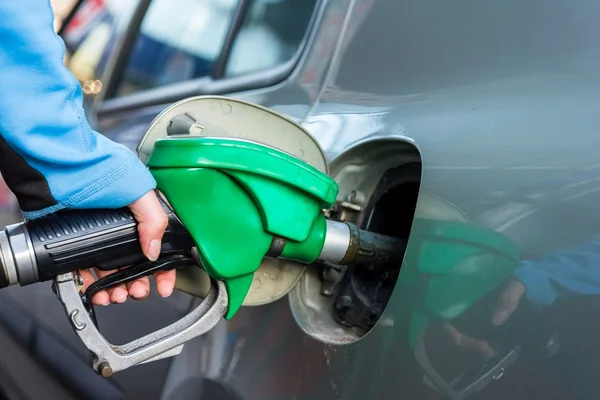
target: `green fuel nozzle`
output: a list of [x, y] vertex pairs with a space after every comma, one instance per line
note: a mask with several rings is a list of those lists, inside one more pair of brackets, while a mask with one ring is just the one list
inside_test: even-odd
[[[161, 204], [169, 219], [162, 240], [160, 257], [153, 261], [146, 258], [140, 244], [137, 220], [129, 208], [109, 209], [64, 210], [45, 217], [6, 226], [0, 233], [0, 289], [16, 285], [22, 286], [52, 280], [54, 292], [61, 303], [77, 336], [91, 353], [93, 370], [105, 377], [133, 366], [177, 355], [186, 342], [207, 332], [224, 318], [231, 319], [241, 306], [263, 304], [281, 298], [298, 282], [305, 266], [319, 260], [341, 265], [356, 262], [376, 271], [400, 265], [406, 244], [393, 238], [359, 230], [353, 224], [326, 219], [323, 211], [332, 207], [338, 194], [338, 186], [327, 174], [327, 160], [315, 140], [300, 126], [268, 109], [242, 101], [212, 96], [184, 99], [164, 110], [150, 125], [137, 147], [138, 155], [156, 179], [158, 192], [162, 192]], [[100, 333], [93, 305], [94, 294], [157, 272], [178, 269], [177, 289], [202, 298], [201, 303], [184, 317], [166, 327], [123, 345], [113, 345]], [[114, 272], [98, 279], [81, 292], [83, 280], [78, 271], [93, 268]], [[293, 262], [274, 262], [275, 257]]]
[[196, 243], [199, 261], [210, 276], [225, 283], [229, 299], [229, 307], [225, 319], [231, 318], [242, 304], [250, 288], [254, 274], [266, 256], [284, 258], [309, 264], [319, 260], [347, 263], [363, 258], [372, 263], [379, 263], [404, 249], [393, 239], [360, 231], [350, 224], [327, 220], [322, 211], [333, 206], [338, 192], [338, 187], [335, 181], [322, 172], [301, 160], [275, 148], [254, 142], [235, 138], [223, 138], [176, 136], [157, 140], [147, 163], [161, 190]]

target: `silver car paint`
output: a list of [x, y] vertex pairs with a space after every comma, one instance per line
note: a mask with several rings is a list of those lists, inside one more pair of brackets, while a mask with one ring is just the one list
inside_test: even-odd
[[[421, 191], [446, 201], [472, 224], [503, 233], [516, 243], [528, 257], [542, 256], [586, 241], [599, 231], [600, 173], [598, 122], [600, 114], [600, 24], [600, 2], [591, 0], [473, 1], [329, 0], [324, 3], [320, 20], [301, 63], [288, 80], [272, 88], [231, 94], [278, 110], [303, 124], [319, 141], [333, 163], [352, 150], [384, 138], [415, 146], [423, 162]], [[306, 334], [291, 313], [288, 299], [265, 306], [249, 308], [192, 344], [170, 366], [162, 390], [161, 399], [197, 399], [205, 382], [215, 382], [231, 391], [229, 397], [252, 400], [333, 399], [442, 399], [447, 397], [429, 386], [405, 341], [408, 328], [400, 318], [408, 307], [400, 291], [396, 291], [377, 326], [365, 338], [350, 344], [328, 345]], [[595, 296], [573, 296], [553, 311], [563, 338], [560, 356], [544, 362], [522, 362], [508, 373], [468, 398], [477, 399], [534, 399], [599, 398], [600, 386], [597, 379], [600, 303]], [[147, 124], [161, 107], [152, 107], [121, 116], [104, 116], [98, 120], [102, 132], [133, 147]], [[117, 341], [124, 336], [121, 322], [139, 319], [133, 311], [120, 314], [107, 328]], [[451, 369], [463, 362], [441, 338], [437, 344], [449, 347], [441, 366]], [[63, 320], [52, 320], [53, 326], [66, 326]], [[112, 310], [100, 310], [106, 318]]]

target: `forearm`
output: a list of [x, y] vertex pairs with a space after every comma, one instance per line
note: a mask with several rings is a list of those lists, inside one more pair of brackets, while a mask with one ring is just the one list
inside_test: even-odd
[[75, 78], [63, 64], [64, 44], [53, 30], [53, 17], [49, 0], [0, 1], [0, 87], [3, 93], [0, 97], [0, 168], [10, 189], [15, 193], [26, 216], [34, 218], [65, 208], [117, 207], [126, 206], [156, 186], [153, 178], [132, 152], [92, 130], [87, 121], [82, 107], [83, 99], [81, 88]]

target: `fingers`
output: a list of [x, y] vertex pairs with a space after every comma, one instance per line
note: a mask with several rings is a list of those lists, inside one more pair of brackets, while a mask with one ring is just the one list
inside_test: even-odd
[[151, 191], [130, 205], [129, 207], [133, 213], [135, 218], [138, 222], [138, 230], [140, 238], [140, 242], [143, 252], [149, 260], [154, 261], [159, 257], [161, 248], [161, 243], [163, 235], [168, 223], [168, 218], [161, 205], [154, 191]]
[[127, 285], [128, 292], [131, 297], [136, 300], [140, 300], [146, 298], [150, 293], [150, 283], [148, 277], [143, 277], [139, 279], [129, 283]]
[[[92, 303], [96, 305], [101, 305], [106, 306], [110, 304], [110, 294], [106, 291], [99, 291], [92, 299]], [[83, 270], [79, 272], [83, 279], [83, 293], [85, 293], [91, 284], [95, 282], [95, 278], [90, 270]]]
[[[138, 222], [138, 230], [142, 249], [149, 260], [154, 261], [159, 257], [161, 248], [161, 243], [164, 232], [168, 224], [168, 218], [161, 205], [155, 192], [151, 191], [129, 206]], [[175, 286], [175, 271], [168, 271], [154, 274], [157, 286], [157, 290], [160, 295], [164, 297], [170, 296]], [[142, 283], [135, 283], [130, 286], [130, 294], [134, 290], [142, 292]], [[148, 294], [150, 288], [147, 280], [143, 282]], [[137, 298], [142, 298], [146, 296], [141, 296]]]
[[158, 293], [163, 297], [167, 297], [171, 295], [173, 291], [175, 285], [176, 277], [176, 270], [171, 270], [169, 271], [163, 271], [155, 273], [154, 276], [157, 288]]
[[477, 352], [481, 354], [486, 361], [494, 356], [495, 352], [488, 342], [483, 340], [475, 339], [465, 335], [462, 333], [452, 325], [448, 323], [444, 323], [444, 330], [449, 333], [452, 340], [456, 346], [466, 350], [472, 350]]
[[[148, 277], [143, 277], [125, 285], [119, 285], [113, 288], [96, 293], [92, 299], [92, 304], [106, 306], [111, 303], [124, 303], [127, 299], [128, 295], [137, 300], [145, 299], [150, 293], [150, 283]], [[163, 297], [167, 297], [171, 295], [175, 284], [176, 273], [173, 269], [172, 271], [159, 272], [154, 274], [158, 293]], [[95, 278], [90, 270], [79, 271], [83, 279], [83, 293], [85, 293], [91, 284], [95, 282]], [[106, 271], [95, 269], [98, 278], [102, 278], [116, 272], [116, 270]]]
[[[152, 261], [157, 260], [160, 254], [163, 235], [168, 224], [168, 218], [161, 205], [154, 191], [150, 191], [136, 201], [128, 205], [138, 223], [138, 229], [141, 248], [147, 258]], [[92, 300], [93, 304], [107, 305], [111, 302], [116, 303], [124, 303], [130, 295], [135, 299], [144, 299], [150, 294], [150, 285], [148, 277], [143, 277], [127, 284], [122, 284], [96, 294]], [[158, 293], [164, 297], [170, 296], [175, 286], [175, 270], [164, 272], [159, 272], [154, 275], [156, 281]], [[84, 285], [84, 291], [95, 281], [91, 271], [83, 271]], [[107, 276], [117, 271], [103, 271], [95, 269], [97, 275], [99, 279]]]
[[520, 281], [513, 279], [506, 286], [499, 299], [492, 317], [492, 324], [499, 326], [503, 324], [509, 318], [519, 305], [521, 299], [525, 292], [526, 288]]
[[[140, 300], [146, 298], [150, 293], [150, 285], [148, 277], [142, 277], [130, 283], [119, 285], [105, 291], [100, 292], [93, 297], [96, 298], [101, 293], [105, 293], [109, 296], [110, 302], [117, 303], [124, 303], [127, 299], [129, 295], [136, 300]], [[111, 271], [96, 270], [97, 278], [102, 278], [116, 272], [115, 270]], [[92, 300], [94, 304], [98, 304], [93, 300]]]
[[[126, 285], [122, 284], [111, 288], [107, 291], [110, 297], [110, 301], [114, 303], [124, 303], [127, 299], [128, 295], [128, 291]], [[100, 279], [105, 277], [118, 271], [117, 270], [105, 271], [95, 269], [96, 274]]]

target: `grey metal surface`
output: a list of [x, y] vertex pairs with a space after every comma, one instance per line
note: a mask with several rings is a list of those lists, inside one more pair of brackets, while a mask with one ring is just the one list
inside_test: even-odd
[[327, 220], [327, 227], [325, 241], [323, 248], [318, 258], [320, 260], [338, 263], [344, 259], [349, 247], [351, 236], [350, 227], [345, 223], [331, 220]]
[[10, 286], [14, 285], [18, 283], [18, 276], [15, 261], [11, 249], [9, 240], [5, 230], [0, 230], [0, 254], [2, 258], [2, 265], [9, 284]]
[[19, 283], [24, 286], [33, 283], [38, 282], [39, 279], [36, 259], [32, 252], [29, 250], [33, 248], [30, 237], [25, 225], [21, 223], [7, 226], [6, 228], [6, 232], [10, 242], [10, 246], [14, 259], [18, 276]]
[[205, 333], [214, 327], [223, 317], [227, 311], [228, 303], [226, 288], [222, 282], [214, 282], [207, 296], [197, 308], [175, 323], [145, 336], [123, 345], [115, 346], [106, 341], [93, 322], [86, 310], [81, 300], [80, 293], [75, 283], [73, 273], [59, 275], [55, 280], [57, 296], [63, 305], [68, 319], [76, 333], [85, 345], [95, 356], [93, 367], [107, 377], [114, 373], [142, 363], [176, 355], [181, 351], [185, 342]]
[[[324, 87], [315, 98], [310, 115], [295, 114], [317, 138], [332, 162], [354, 149], [358, 152], [384, 138], [417, 146], [423, 160], [422, 190], [452, 205], [473, 224], [507, 234], [530, 260], [549, 255], [593, 238], [600, 229], [599, 196], [597, 179], [600, 138], [596, 131], [600, 53], [596, 41], [600, 3], [575, 1], [523, 2], [406, 2], [382, 0], [355, 2]], [[282, 351], [280, 358], [294, 358], [298, 365], [280, 364], [273, 360], [261, 362], [269, 397], [252, 384], [257, 377], [243, 368], [262, 359], [255, 343], [263, 343], [251, 333], [245, 334], [246, 350], [238, 366], [238, 390], [249, 399], [281, 398], [314, 399], [443, 399], [449, 397], [429, 385], [406, 340], [409, 325], [404, 318], [411, 300], [396, 290], [378, 326], [362, 339], [347, 345], [330, 346], [310, 335], [297, 334], [294, 327], [282, 328], [286, 307], [265, 309], [240, 323], [249, 327], [272, 322], [264, 332], [285, 332], [286, 339], [268, 347], [274, 352]], [[597, 317], [598, 295], [572, 295], [544, 310], [563, 337], [562, 348], [554, 358], [516, 361], [503, 376], [471, 394], [470, 399], [537, 399], [598, 398], [600, 390], [596, 374], [600, 352], [596, 339], [600, 329]], [[430, 337], [428, 345], [438, 350], [437, 369], [460, 370], [470, 357], [478, 357], [476, 350], [461, 350], [447, 334]], [[589, 262], [589, 275], [580, 278], [594, 288], [597, 265]], [[264, 96], [261, 104], [277, 106]], [[284, 389], [277, 382], [282, 379], [290, 384]], [[366, 166], [379, 160], [365, 158]], [[305, 307], [306, 316], [318, 316]], [[421, 214], [432, 214], [429, 209], [420, 209]], [[301, 354], [294, 353], [294, 347], [301, 347]]]

